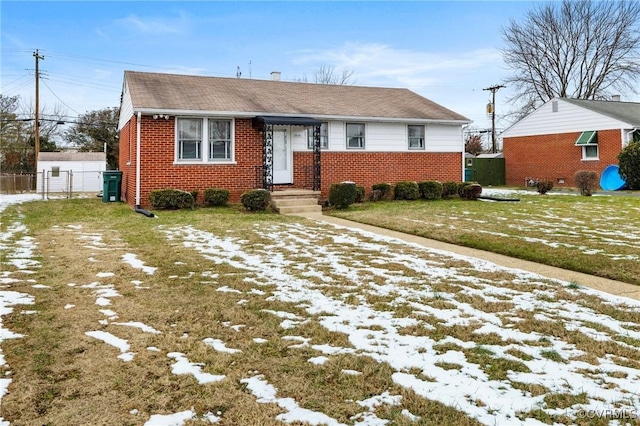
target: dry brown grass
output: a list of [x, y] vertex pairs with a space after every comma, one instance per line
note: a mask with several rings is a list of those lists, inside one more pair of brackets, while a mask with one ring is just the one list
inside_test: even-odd
[[[53, 202], [32, 208], [25, 220], [38, 243], [37, 254], [43, 264], [31, 278], [50, 287], [36, 290], [26, 281], [11, 284], [11, 290], [36, 295], [36, 304], [25, 308], [38, 313], [26, 316], [20, 307], [2, 318], [4, 327], [25, 336], [1, 342], [13, 381], [0, 406], [0, 415], [15, 425], [51, 424], [142, 425], [152, 414], [169, 414], [193, 408], [198, 416], [220, 412], [223, 425], [276, 425], [276, 416], [285, 411], [276, 404], [261, 404], [240, 380], [260, 374], [277, 389], [277, 397], [294, 399], [301, 407], [323, 413], [348, 425], [368, 410], [356, 402], [385, 393], [402, 396], [401, 405], [384, 404], [374, 409], [376, 415], [398, 425], [412, 424], [402, 409], [421, 417], [417, 424], [444, 425], [479, 425], [460, 409], [433, 400], [393, 381], [394, 373], [403, 372], [427, 383], [436, 383], [436, 373], [418, 365], [396, 370], [391, 362], [379, 361], [388, 343], [381, 340], [379, 353], [358, 349], [354, 336], [325, 327], [334, 314], [330, 305], [310, 315], [308, 300], [284, 301], [275, 296], [281, 284], [247, 269], [216, 260], [216, 250], [205, 256], [177, 239], [167, 240], [166, 229], [189, 225], [219, 237], [242, 241], [246, 253], [281, 257], [293, 265], [310, 265], [328, 281], [291, 267], [287, 280], [305, 279], [325, 297], [399, 321], [395, 331], [401, 338], [423, 338], [424, 345], [414, 348], [418, 355], [441, 357], [434, 367], [460, 372], [465, 366], [447, 357], [451, 350], [495, 380], [515, 388], [529, 397], [543, 397], [546, 406], [564, 408], [584, 401], [580, 395], [554, 393], [546, 386], [510, 380], [513, 372], [528, 372], [529, 353], [518, 349], [523, 343], [492, 332], [477, 332], [486, 323], [473, 315], [474, 310], [501, 320], [512, 331], [539, 334], [540, 340], [525, 342], [550, 362], [564, 363], [574, 360], [554, 357], [554, 338], [571, 344], [585, 353], [576, 358], [593, 364], [581, 374], [595, 378], [600, 359], [606, 357], [622, 367], [639, 369], [637, 340], [623, 336], [600, 342], [566, 326], [565, 319], [555, 312], [558, 303], [572, 303], [629, 324], [640, 319], [632, 307], [620, 308], [593, 297], [546, 282], [517, 283], [513, 273], [473, 273], [471, 263], [406, 249], [432, 267], [456, 269], [479, 280], [468, 283], [455, 276], [434, 279], [397, 261], [381, 262], [380, 252], [353, 244], [343, 247], [334, 240], [340, 233], [297, 219], [270, 215], [246, 215], [227, 211], [163, 212], [157, 221], [132, 214], [126, 206], [81, 204], [82, 210]], [[334, 255], [340, 254], [341, 263], [354, 274], [346, 276], [318, 257], [288, 249], [292, 243], [283, 235], [279, 249], [260, 230], [280, 231], [289, 225], [296, 236], [306, 229], [317, 234], [309, 238]], [[192, 375], [176, 375], [171, 372], [175, 360], [166, 355], [171, 352], [183, 352], [190, 362], [200, 363], [204, 373], [227, 376], [222, 381], [200, 385]], [[130, 363], [117, 358], [121, 351], [84, 333], [93, 330], [106, 331], [126, 340], [135, 356]], [[546, 301], [545, 308], [521, 309], [500, 290], [523, 291], [523, 287], [539, 293], [530, 300]], [[375, 338], [388, 336], [388, 329], [371, 313], [357, 331]], [[111, 306], [97, 306], [95, 282], [113, 287], [121, 296], [110, 298]], [[152, 276], [121, 261], [125, 253], [132, 253], [157, 270]], [[217, 352], [202, 341], [210, 337], [222, 340], [228, 347], [243, 351], [237, 354]], [[114, 322], [137, 321], [156, 328], [161, 334], [146, 333]], [[465, 395], [466, 403], [488, 409], [483, 395]], [[612, 379], [635, 379], [621, 369], [607, 373]], [[547, 421], [551, 418], [543, 410], [520, 414]], [[298, 317], [285, 328], [278, 312], [285, 312]], [[583, 325], [613, 335], [613, 329], [586, 321]], [[102, 245], [92, 247], [85, 235], [100, 236]], [[329, 361], [317, 366], [308, 360], [326, 354]], [[114, 310], [119, 318], [110, 320], [100, 309]], [[407, 279], [390, 286], [389, 277]], [[322, 353], [329, 346], [339, 353]], [[372, 272], [373, 267], [385, 271], [387, 275]], [[392, 244], [389, 251], [406, 250]], [[376, 244], [375, 240], [363, 238], [363, 243]], [[99, 277], [102, 272], [113, 272], [113, 276]], [[494, 285], [493, 294], [483, 288]], [[342, 326], [353, 319], [344, 316]], [[185, 424], [204, 424], [200, 419]], [[549, 320], [540, 320], [537, 315], [544, 314]], [[572, 418], [555, 417], [556, 422]], [[217, 291], [222, 287], [236, 291]]]

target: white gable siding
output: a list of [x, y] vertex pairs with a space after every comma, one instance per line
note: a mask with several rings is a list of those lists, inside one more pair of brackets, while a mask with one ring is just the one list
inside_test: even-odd
[[118, 130], [121, 130], [131, 118], [133, 114], [133, 105], [130, 92], [126, 83], [123, 86], [123, 90], [121, 103], [119, 119]]
[[[550, 101], [511, 127], [501, 134], [502, 138], [536, 135], [580, 132], [588, 130], [599, 130], [618, 129], [622, 128], [626, 125], [620, 121], [581, 107], [560, 100]], [[553, 112], [553, 102], [558, 102], [557, 112]]]
[[[432, 124], [427, 124], [425, 134], [426, 150], [408, 150], [407, 123], [371, 122], [365, 122], [365, 149], [346, 149], [346, 121], [330, 121], [328, 130], [329, 140], [329, 151], [380, 152], [461, 152], [463, 147], [461, 126]], [[308, 151], [306, 132], [300, 128], [293, 127], [292, 133], [293, 151]], [[353, 120], [348, 123], [358, 123], [363, 121]]]

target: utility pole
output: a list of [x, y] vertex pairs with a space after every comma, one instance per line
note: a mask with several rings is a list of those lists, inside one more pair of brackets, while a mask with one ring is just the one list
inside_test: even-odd
[[497, 152], [496, 142], [495, 123], [495, 93], [501, 88], [507, 87], [503, 85], [496, 85], [483, 89], [483, 90], [492, 92], [491, 114], [492, 116], [492, 154]]
[[44, 60], [44, 56], [40, 56], [37, 49], [33, 54], [35, 61], [35, 136], [35, 165], [36, 177], [38, 170], [38, 158], [40, 149], [39, 138], [39, 61], [40, 59]]

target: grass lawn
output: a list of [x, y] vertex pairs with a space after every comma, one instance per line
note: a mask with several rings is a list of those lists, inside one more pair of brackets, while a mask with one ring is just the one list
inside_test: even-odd
[[491, 202], [462, 200], [458, 198], [437, 201], [391, 202], [366, 203], [353, 206], [346, 210], [333, 210], [330, 214], [347, 219], [460, 245], [484, 250], [634, 284], [640, 285], [640, 197], [624, 196], [601, 196], [585, 197], [565, 195], [518, 195], [520, 202]]
[[[612, 415], [640, 425], [640, 302], [610, 295], [474, 259], [437, 252], [386, 237], [274, 214], [247, 214], [233, 207], [159, 213], [158, 218], [146, 218], [122, 204], [89, 199], [41, 201], [11, 206], [2, 212], [0, 231], [0, 350], [1, 394], [0, 417], [14, 425], [156, 425], [177, 424], [268, 425], [283, 424], [409, 425], [552, 424], [607, 425]], [[471, 224], [474, 209], [507, 207], [452, 201], [432, 216], [456, 215], [455, 229]], [[568, 206], [595, 202], [613, 213], [618, 207], [597, 199], [567, 200]], [[347, 214], [398, 211], [394, 206], [381, 204]], [[409, 209], [431, 206], [427, 203], [405, 204]], [[551, 197], [530, 202], [556, 203]]]

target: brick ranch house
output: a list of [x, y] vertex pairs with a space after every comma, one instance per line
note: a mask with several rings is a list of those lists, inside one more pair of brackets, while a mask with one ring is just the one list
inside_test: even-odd
[[551, 179], [556, 186], [574, 186], [573, 175], [580, 170], [596, 171], [599, 177], [607, 166], [618, 163], [617, 155], [634, 137], [640, 139], [640, 103], [620, 102], [616, 96], [611, 101], [581, 100], [565, 98], [556, 98], [549, 101], [502, 133], [507, 185], [516, 186], [527, 186], [529, 182], [541, 179]]
[[368, 193], [374, 183], [432, 179], [462, 181], [464, 171], [463, 159], [464, 147], [462, 129], [470, 120], [406, 89], [309, 84], [279, 81], [279, 73], [272, 73], [272, 80], [239, 79], [125, 71], [119, 121], [119, 168], [122, 172], [122, 198], [132, 206], [148, 207], [150, 190], [171, 188], [202, 192], [207, 188], [215, 187], [229, 189], [232, 201], [237, 201], [244, 191], [257, 188], [276, 190], [291, 188], [315, 189], [326, 199], [330, 184], [347, 180], [364, 185]]

